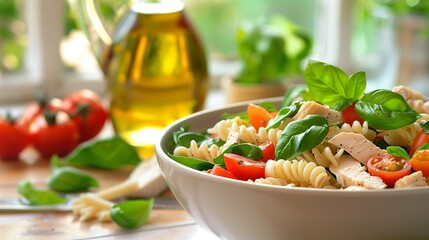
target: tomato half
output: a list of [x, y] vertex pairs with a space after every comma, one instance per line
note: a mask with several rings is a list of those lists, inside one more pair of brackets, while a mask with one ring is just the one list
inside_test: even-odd
[[259, 148], [261, 148], [263, 155], [262, 159], [260, 159], [264, 162], [266, 162], [271, 159], [271, 160], [275, 160], [275, 147], [273, 143], [269, 141], [263, 144], [259, 145]]
[[85, 88], [84, 90], [75, 91], [70, 94], [63, 99], [63, 109], [72, 116], [72, 118], [79, 130], [80, 137], [79, 142], [83, 142], [91, 139], [95, 137], [103, 128], [108, 118], [108, 113], [106, 109], [100, 99], [98, 95], [94, 92]]
[[18, 160], [19, 155], [22, 150], [30, 143], [30, 137], [28, 133], [23, 129], [18, 126], [12, 122], [2, 118], [0, 120], [0, 158], [3, 160]]
[[229, 171], [223, 168], [218, 165], [216, 165], [207, 172], [213, 175], [229, 178], [233, 179], [237, 179], [237, 177], [235, 176]]
[[429, 150], [421, 150], [417, 152], [416, 152], [412, 159], [410, 161], [411, 164], [413, 169], [416, 171], [422, 171], [423, 176], [425, 177], [429, 177]]
[[239, 179], [245, 181], [250, 180], [254, 180], [260, 178], [265, 178], [265, 163], [262, 161], [256, 161], [237, 154], [229, 153], [224, 153], [224, 162], [227, 170], [228, 170], [235, 176]]
[[397, 180], [407, 175], [411, 174], [411, 165], [409, 161], [395, 156], [387, 155], [381, 155], [383, 156], [378, 156], [370, 159], [367, 163], [368, 172], [372, 175], [380, 177], [384, 182], [387, 186], [394, 186]]
[[69, 117], [65, 112], [59, 112], [55, 113], [54, 122], [48, 121], [45, 115], [40, 115], [33, 123], [30, 127], [30, 131], [33, 145], [41, 155], [43, 158], [48, 159], [53, 155], [57, 155], [61, 157], [65, 156], [75, 149], [79, 143], [79, 131], [75, 124]]
[[266, 127], [268, 123], [273, 117], [266, 109], [260, 106], [253, 104], [249, 104], [247, 108], [247, 113], [249, 120], [253, 127], [257, 130], [261, 127]]
[[364, 120], [358, 115], [355, 109], [355, 103], [352, 103], [354, 104], [348, 106], [348, 107], [341, 111], [342, 119], [343, 122], [348, 124], [351, 125], [352, 125], [354, 121], [358, 121], [359, 123], [363, 124]]
[[409, 154], [412, 158], [414, 154], [417, 149], [426, 143], [429, 143], [429, 134], [424, 131], [426, 130], [421, 129], [417, 134], [413, 141]]

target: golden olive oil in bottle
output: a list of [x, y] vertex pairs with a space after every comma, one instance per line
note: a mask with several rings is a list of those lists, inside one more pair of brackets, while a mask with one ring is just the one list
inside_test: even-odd
[[113, 37], [113, 43], [106, 55], [107, 59], [104, 63], [103, 68], [108, 84], [111, 102], [110, 104], [111, 118], [115, 131], [127, 141], [138, 148], [141, 157], [147, 160], [154, 152], [154, 144], [159, 140], [161, 132], [165, 126], [180, 118], [202, 109], [204, 104], [208, 88], [208, 78], [206, 58], [204, 50], [196, 33], [185, 15], [183, 3], [179, 1], [172, 1], [148, 3], [138, 1], [132, 4], [129, 12], [118, 27]]

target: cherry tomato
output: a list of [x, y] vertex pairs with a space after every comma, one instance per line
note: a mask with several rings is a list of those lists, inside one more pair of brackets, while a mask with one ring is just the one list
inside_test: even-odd
[[63, 99], [63, 109], [72, 116], [72, 118], [79, 130], [80, 137], [79, 142], [83, 142], [91, 139], [95, 137], [103, 128], [108, 118], [108, 113], [106, 109], [102, 103], [98, 95], [94, 92], [85, 88], [84, 90], [75, 91], [70, 94]]
[[19, 155], [22, 150], [30, 143], [30, 137], [28, 133], [23, 129], [17, 126], [14, 122], [7, 119], [1, 118], [0, 121], [0, 158], [3, 160], [18, 160]]
[[421, 171], [424, 177], [429, 177], [429, 150], [421, 150], [415, 153], [415, 154], [410, 161], [411, 164], [413, 169], [416, 171]]
[[57, 111], [61, 110], [63, 104], [61, 99], [57, 98], [53, 98], [49, 100], [45, 100], [35, 101], [31, 102], [24, 108], [22, 113], [16, 124], [20, 127], [24, 129], [28, 130], [33, 121], [43, 114], [43, 111], [47, 109], [51, 111]]
[[259, 145], [259, 148], [261, 148], [263, 155], [262, 159], [260, 159], [264, 162], [266, 162], [271, 159], [271, 160], [275, 160], [275, 147], [273, 143], [269, 141], [263, 144]]
[[394, 186], [397, 180], [407, 175], [411, 174], [411, 165], [409, 161], [395, 156], [387, 155], [381, 155], [383, 156], [378, 156], [370, 159], [367, 163], [368, 172], [372, 175], [380, 177], [386, 185], [390, 186]]
[[354, 103], [343, 110], [341, 112], [343, 122], [348, 124], [351, 125], [352, 125], [354, 121], [358, 121], [359, 123], [363, 124], [364, 120], [358, 115], [355, 109], [355, 103]]
[[48, 159], [53, 155], [57, 155], [61, 157], [65, 156], [77, 147], [79, 143], [79, 131], [76, 125], [69, 117], [69, 115], [64, 112], [59, 112], [55, 113], [51, 112], [45, 112], [45, 115], [41, 115], [30, 125], [30, 130], [33, 146], [36, 148], [43, 158]]
[[426, 130], [421, 129], [417, 134], [413, 141], [409, 154], [412, 158], [416, 150], [424, 144], [427, 143], [429, 143], [429, 134], [424, 131]]
[[237, 177], [235, 176], [229, 171], [223, 168], [218, 165], [215, 165], [213, 168], [208, 171], [208, 173], [214, 175], [229, 178], [233, 179], [237, 179]]
[[268, 123], [273, 117], [267, 110], [260, 106], [253, 104], [249, 104], [247, 108], [247, 113], [249, 120], [253, 127], [257, 130], [261, 127], [266, 127]]
[[254, 180], [260, 178], [265, 178], [265, 163], [262, 161], [256, 161], [236, 154], [230, 153], [224, 153], [224, 162], [227, 170], [228, 170], [235, 176], [240, 180], [246, 181], [250, 179], [250, 180]]

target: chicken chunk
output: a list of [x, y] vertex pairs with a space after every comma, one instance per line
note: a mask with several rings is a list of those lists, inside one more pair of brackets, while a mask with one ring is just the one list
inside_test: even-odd
[[339, 166], [335, 167], [333, 164], [329, 168], [332, 173], [336, 175], [337, 181], [341, 186], [345, 188], [349, 188], [353, 186], [360, 187], [367, 189], [383, 189], [387, 187], [387, 186], [380, 177], [372, 176], [366, 171], [366, 167], [361, 165], [361, 163], [350, 155], [342, 155]]
[[378, 156], [388, 154], [385, 150], [381, 149], [365, 137], [364, 135], [351, 132], [341, 132], [330, 139], [328, 142], [329, 143], [339, 148], [342, 148], [353, 157], [366, 166], [367, 161], [372, 158]]
[[320, 115], [324, 117], [328, 120], [329, 123], [336, 123], [341, 121], [342, 120], [341, 113], [337, 111], [331, 109], [316, 102], [312, 101], [308, 101], [303, 104], [298, 112], [293, 118], [293, 120], [296, 120], [301, 119], [309, 115], [313, 114]]
[[417, 171], [400, 179], [395, 183], [394, 188], [411, 188], [428, 186], [428, 184], [425, 177], [423, 175], [421, 171]]

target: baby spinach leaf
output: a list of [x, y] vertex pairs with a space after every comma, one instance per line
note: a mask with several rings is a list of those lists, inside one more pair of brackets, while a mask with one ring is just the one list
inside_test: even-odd
[[275, 150], [276, 159], [282, 159], [289, 160], [295, 157], [305, 151], [313, 148], [320, 144], [326, 136], [328, 132], [329, 127], [328, 122], [324, 117], [317, 115], [309, 115], [304, 118], [296, 121], [294, 121], [288, 124], [281, 135]]
[[179, 146], [183, 146], [187, 148], [189, 148], [192, 140], [196, 141], [198, 144], [199, 145], [203, 142], [209, 140], [209, 138], [205, 135], [201, 133], [190, 132], [186, 132], [177, 136], [177, 143]]
[[246, 143], [241, 143], [239, 144], [234, 144], [230, 146], [222, 152], [222, 154], [215, 158], [213, 161], [215, 163], [222, 166], [224, 165], [224, 161], [223, 157], [225, 153], [232, 153], [249, 158], [255, 160], [257, 160], [263, 157], [263, 154], [261, 149], [257, 146], [252, 144]]
[[383, 89], [378, 89], [364, 95], [363, 98], [358, 101], [355, 106], [356, 111], [362, 118], [368, 122], [369, 126], [381, 130], [392, 130], [407, 126], [415, 122], [415, 121], [422, 116], [412, 108], [409, 105], [401, 95], [392, 91]]
[[78, 169], [71, 167], [60, 167], [62, 168], [57, 168], [53, 170], [53, 172], [49, 178], [47, 179], [47, 183], [50, 189], [61, 192], [70, 192], [85, 191], [92, 187], [98, 187], [99, 185], [98, 181], [94, 178], [86, 173]]
[[116, 224], [125, 229], [134, 229], [144, 225], [148, 220], [154, 204], [154, 198], [149, 199], [129, 200], [116, 204], [111, 208], [110, 213], [111, 218]]
[[91, 167], [107, 169], [116, 169], [127, 166], [132, 165], [136, 165], [141, 162], [141, 161], [135, 148], [127, 143], [123, 139], [118, 136], [113, 136], [115, 137], [100, 140], [89, 143], [80, 147], [74, 151], [68, 156], [64, 160], [64, 164], [72, 166]]
[[195, 158], [182, 156], [178, 156], [168, 153], [167, 154], [168, 156], [177, 162], [181, 164], [197, 170], [202, 171], [207, 170], [213, 168], [214, 164], [210, 162], [203, 160]]
[[328, 105], [332, 109], [339, 111], [343, 109], [348, 105], [359, 99], [363, 96], [366, 86], [366, 78], [364, 72], [358, 72], [354, 74], [349, 78], [347, 74], [339, 68], [322, 62], [314, 61], [310, 61], [307, 66], [304, 72], [304, 78], [308, 86], [310, 95], [317, 101], [320, 103]]
[[406, 150], [401, 147], [397, 146], [388, 146], [387, 149], [386, 148], [388, 154], [399, 157], [405, 159], [410, 160], [410, 156], [408, 154]]
[[18, 185], [18, 192], [27, 200], [30, 205], [44, 205], [59, 204], [66, 203], [67, 199], [60, 196], [56, 193], [50, 190], [40, 190], [38, 189], [32, 184], [27, 180], [23, 181], [20, 181]]

